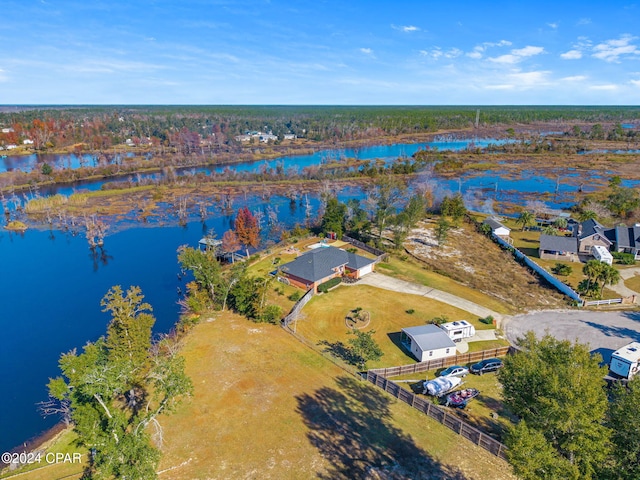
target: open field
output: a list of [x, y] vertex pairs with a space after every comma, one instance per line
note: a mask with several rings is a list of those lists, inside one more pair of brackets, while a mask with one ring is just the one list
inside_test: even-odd
[[[338, 341], [347, 344], [351, 336], [345, 322], [345, 316], [352, 310], [359, 307], [370, 313], [370, 323], [363, 331], [375, 330], [374, 338], [383, 350], [384, 355], [379, 361], [368, 364], [369, 369], [413, 363], [417, 361], [400, 346], [400, 330], [405, 327], [423, 325], [436, 316], [446, 315], [451, 321], [465, 319], [478, 326], [482, 325], [467, 312], [441, 302], [420, 296], [383, 290], [368, 286], [357, 284], [353, 286], [342, 285], [326, 294], [316, 296], [304, 307], [295, 327], [298, 333], [313, 343], [326, 342], [335, 345]], [[410, 309], [416, 310], [411, 315], [406, 311]]]
[[515, 311], [512, 307], [489, 295], [469, 287], [458, 282], [449, 277], [437, 273], [427, 268], [411, 257], [402, 260], [392, 255], [389, 259], [376, 265], [376, 269], [382, 273], [403, 280], [434, 288], [457, 295], [478, 304], [500, 313], [505, 314], [513, 313]]
[[278, 327], [253, 324], [238, 316], [227, 314], [209, 322], [198, 325], [186, 340], [183, 351], [187, 362], [187, 372], [193, 380], [195, 388], [194, 397], [182, 406], [175, 415], [161, 419], [165, 429], [165, 444], [160, 477], [174, 479], [219, 478], [342, 478], [387, 477], [390, 469], [404, 478], [454, 478], [459, 479], [512, 478], [506, 464], [377, 389], [348, 375]]
[[454, 279], [510, 305], [513, 310], [520, 311], [531, 309], [567, 307], [567, 299], [553, 288], [542, 285], [537, 277], [515, 261], [511, 254], [503, 250], [491, 240], [475, 231], [472, 225], [464, 224], [450, 231], [448, 240], [444, 246], [438, 246], [434, 233], [435, 223], [431, 221], [423, 221], [409, 236], [404, 246], [410, 253], [423, 261], [435, 270], [445, 272]]

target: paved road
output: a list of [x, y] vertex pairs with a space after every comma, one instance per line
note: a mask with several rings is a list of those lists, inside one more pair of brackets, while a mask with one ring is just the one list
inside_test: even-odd
[[375, 272], [361, 278], [358, 284], [363, 284], [398, 292], [418, 295], [434, 299], [461, 309], [483, 318], [491, 315], [498, 321], [502, 319], [502, 315], [487, 308], [465, 299], [446, 292], [422, 285], [401, 280]]
[[597, 351], [603, 355], [604, 359], [607, 363], [612, 352], [632, 341], [640, 341], [640, 311], [624, 311], [548, 311], [515, 316], [508, 319], [504, 322], [504, 331], [509, 341], [513, 343], [528, 330], [533, 330], [539, 338], [548, 332], [555, 338], [589, 344], [592, 351]]

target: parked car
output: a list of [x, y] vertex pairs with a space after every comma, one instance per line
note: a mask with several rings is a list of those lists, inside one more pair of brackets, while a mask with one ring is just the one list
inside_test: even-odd
[[469, 368], [462, 366], [451, 366], [441, 371], [438, 375], [440, 377], [449, 376], [462, 377], [466, 376], [469, 372]]
[[490, 359], [486, 359], [482, 361], [471, 366], [470, 371], [472, 373], [481, 375], [488, 372], [492, 372], [497, 370], [503, 367], [503, 361], [497, 358], [492, 358]]

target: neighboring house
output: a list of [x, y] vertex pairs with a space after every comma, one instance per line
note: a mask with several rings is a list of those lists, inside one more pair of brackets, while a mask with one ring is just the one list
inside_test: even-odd
[[347, 276], [354, 278], [359, 278], [373, 271], [375, 260], [363, 257], [332, 246], [316, 248], [302, 254], [292, 261], [280, 267], [280, 275], [288, 280], [290, 284], [307, 290], [313, 288], [316, 292], [318, 286], [334, 277]]
[[253, 136], [246, 134], [243, 135], [239, 135], [235, 137], [235, 140], [238, 141], [243, 142], [247, 142], [251, 140]]
[[9, 127], [10, 128], [3, 128], [1, 129], [1, 133], [13, 133], [14, 131], [14, 129]]
[[578, 224], [574, 230], [574, 235], [578, 240], [578, 254], [584, 254], [591, 255], [593, 246], [598, 245], [602, 246], [608, 249], [612, 248], [615, 237], [615, 233], [614, 229], [607, 229], [595, 220], [591, 219]]
[[614, 251], [633, 254], [636, 260], [640, 260], [640, 224], [636, 224], [632, 227], [622, 226], [615, 227], [615, 240]]
[[578, 239], [574, 237], [558, 236], [542, 234], [540, 237], [539, 258], [543, 259], [556, 260], [579, 261], [578, 252]]
[[24, 145], [33, 145], [34, 143], [34, 141], [30, 139], [24, 139], [23, 142]]
[[489, 217], [484, 220], [483, 224], [489, 225], [492, 229], [492, 233], [496, 236], [503, 237], [510, 237], [510, 229], [501, 223], [497, 218], [493, 217]]
[[284, 140], [294, 140], [298, 137], [296, 135], [291, 133], [286, 133], [288, 134], [284, 134]]
[[434, 324], [429, 324], [413, 327], [403, 328], [401, 332], [401, 344], [414, 355], [420, 362], [447, 357], [456, 355], [456, 349], [455, 344], [446, 332]]
[[263, 143], [267, 143], [271, 140], [272, 141], [277, 141], [278, 139], [277, 135], [273, 135], [272, 133], [262, 133], [259, 137], [259, 141]]

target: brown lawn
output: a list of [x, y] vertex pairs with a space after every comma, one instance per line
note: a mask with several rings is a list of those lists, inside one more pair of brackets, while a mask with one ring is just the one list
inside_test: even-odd
[[637, 274], [632, 277], [624, 281], [624, 283], [627, 287], [628, 288], [636, 292], [640, 293], [640, 274]]
[[[417, 360], [411, 356], [399, 345], [400, 330], [405, 327], [423, 325], [434, 317], [446, 315], [450, 321], [465, 319], [478, 324], [473, 316], [467, 312], [452, 306], [425, 297], [382, 290], [370, 286], [357, 284], [352, 286], [342, 285], [326, 294], [316, 296], [302, 309], [302, 314], [295, 327], [297, 332], [316, 345], [324, 341], [334, 344], [339, 341], [346, 345], [352, 336], [348, 334], [349, 330], [344, 320], [351, 310], [359, 307], [370, 313], [370, 324], [362, 329], [366, 331], [375, 330], [374, 338], [385, 354], [380, 361], [368, 363], [369, 368], [386, 367], [413, 363]], [[411, 309], [415, 310], [411, 315], [406, 311]]]
[[519, 311], [535, 308], [555, 308], [568, 306], [565, 297], [554, 289], [542, 285], [536, 276], [516, 262], [510, 253], [502, 250], [498, 245], [483, 235], [478, 233], [472, 225], [464, 224], [451, 230], [446, 244], [441, 247], [437, 245], [434, 232], [435, 221], [423, 222], [412, 231], [405, 245], [407, 250], [435, 270], [440, 272], [444, 272], [452, 278], [468, 286], [500, 300]]
[[350, 376], [279, 327], [253, 324], [238, 316], [226, 314], [211, 322], [198, 325], [186, 340], [184, 350], [187, 372], [194, 382], [194, 396], [173, 415], [162, 418], [166, 440], [160, 478], [182, 479], [263, 478], [267, 479], [387, 477], [392, 471], [404, 478], [512, 478], [508, 465], [379, 390]]

